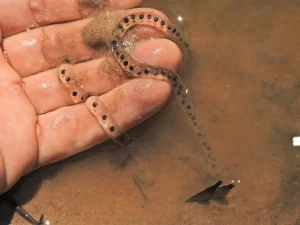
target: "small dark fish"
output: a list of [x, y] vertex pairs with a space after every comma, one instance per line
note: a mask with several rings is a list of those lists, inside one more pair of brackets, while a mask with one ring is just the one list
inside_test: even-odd
[[224, 199], [231, 189], [235, 187], [234, 183], [220, 187], [223, 183], [222, 181], [218, 181], [217, 183], [212, 186], [205, 189], [205, 190], [198, 193], [189, 198], [186, 202], [191, 202], [206, 203], [210, 200], [220, 200]]
[[225, 186], [223, 186], [218, 188], [215, 193], [212, 197], [212, 200], [220, 200], [225, 198], [228, 193], [229, 193], [231, 189], [235, 187], [235, 186], [233, 183]]
[[203, 191], [202, 191], [191, 197], [187, 200], [185, 201], [188, 202], [208, 202], [213, 196], [216, 192], [220, 185], [222, 185], [223, 182], [222, 181], [218, 181], [217, 183], [212, 186], [207, 188]]

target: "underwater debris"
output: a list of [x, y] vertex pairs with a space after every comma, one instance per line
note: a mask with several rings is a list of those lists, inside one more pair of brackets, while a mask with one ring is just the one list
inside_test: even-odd
[[141, 186], [141, 181], [135, 174], [132, 178], [134, 183], [138, 189], [143, 198], [143, 199], [147, 201], [148, 200], [146, 195], [143, 190]]
[[134, 141], [134, 138], [129, 135], [128, 133], [126, 133], [122, 134], [122, 135], [118, 137], [113, 139], [114, 142], [123, 147], [127, 147], [128, 146]]

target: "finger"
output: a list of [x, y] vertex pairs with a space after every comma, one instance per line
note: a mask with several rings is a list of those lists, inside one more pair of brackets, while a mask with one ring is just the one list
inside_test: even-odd
[[[118, 65], [115, 63], [111, 62], [104, 58], [100, 59], [94, 60], [74, 65], [68, 64], [64, 64], [58, 69], [54, 69], [43, 72], [34, 76], [27, 77], [23, 79], [24, 83], [23, 88], [29, 99], [32, 103], [38, 115], [39, 114], [43, 114], [57, 109], [64, 106], [71, 105], [82, 102], [91, 95], [96, 94], [100, 95], [105, 93], [125, 81], [124, 75], [122, 71], [117, 71]], [[76, 96], [72, 93], [76, 92]], [[64, 71], [63, 75], [61, 71]]]
[[28, 76], [49, 69], [54, 68], [62, 62], [67, 55], [69, 59], [76, 59], [77, 62], [87, 60], [91, 58], [93, 54], [93, 51], [83, 43], [82, 36], [82, 30], [88, 23], [90, 19], [86, 19], [64, 24], [54, 25], [29, 31], [30, 32], [24, 32], [5, 39], [4, 40], [3, 46], [6, 52], [11, 65], [20, 75], [22, 77]]
[[0, 87], [4, 84], [6, 84], [17, 83], [21, 81], [20, 78], [16, 72], [9, 66], [8, 61], [6, 57], [5, 52], [3, 49], [3, 46], [2, 31], [0, 26], [0, 75]]
[[90, 14], [94, 11], [107, 7], [119, 9], [125, 9], [135, 7], [140, 4], [141, 0], [127, 0], [123, 1], [115, 0], [62, 0], [58, 1], [52, 0], [0, 0], [0, 9], [2, 9], [0, 15], [0, 25], [2, 28], [4, 37], [5, 37], [30, 29], [45, 25], [70, 21], [78, 20]]
[[110, 1], [110, 6], [115, 9], [128, 9], [136, 7], [140, 5], [142, 1], [143, 0], [112, 0], [114, 1]]
[[[97, 45], [99, 42], [110, 43], [111, 39], [110, 35], [111, 31], [111, 27], [110, 23], [103, 24], [104, 22], [102, 15], [94, 20], [88, 19], [81, 20], [64, 24], [53, 25], [21, 33], [5, 39], [3, 45], [9, 59], [12, 67], [23, 77], [38, 73], [58, 66], [63, 60], [66, 57], [74, 63], [91, 59], [97, 52], [86, 44], [93, 45], [91, 42], [96, 42]], [[155, 13], [159, 15], [167, 21], [167, 18], [161, 13], [152, 9], [135, 9], [131, 10], [127, 10], [124, 12], [118, 12], [114, 15], [110, 15], [110, 19], [117, 17], [121, 17], [124, 15], [142, 12], [147, 13]]]
[[40, 166], [60, 160], [85, 150], [112, 137], [122, 133], [141, 122], [159, 110], [167, 100], [171, 91], [171, 86], [166, 82], [153, 79], [142, 78], [132, 80], [99, 97], [90, 97], [86, 103], [65, 107], [38, 117], [39, 125], [37, 130], [39, 147], [39, 160], [38, 166]]
[[[7, 184], [14, 184], [19, 175], [28, 172], [28, 170], [32, 170], [35, 165], [35, 157], [37, 156], [37, 152], [35, 129], [35, 125], [37, 121], [36, 114], [21, 87], [21, 80], [17, 73], [10, 67], [2, 51], [1, 40], [1, 34], [0, 37], [0, 128], [1, 126], [0, 138], [0, 194], [7, 189]], [[20, 166], [21, 163], [24, 167]]]
[[[94, 94], [101, 95], [121, 84], [127, 79], [126, 75], [120, 70], [119, 66], [116, 62], [112, 62], [105, 58], [104, 58], [73, 65], [63, 65], [63, 69], [57, 69], [49, 70], [34, 76], [27, 77], [23, 79], [24, 83], [23, 87], [27, 95], [32, 103], [38, 114], [43, 114], [67, 105], [71, 105], [85, 101], [89, 94]], [[179, 48], [171, 41], [164, 39], [154, 39], [138, 44], [135, 48], [132, 53], [133, 58], [158, 67], [162, 67], [176, 71], [182, 60], [182, 56]], [[77, 81], [70, 87], [72, 81]], [[74, 91], [76, 91], [77, 95], [73, 96]], [[65, 71], [62, 76], [61, 71]]]

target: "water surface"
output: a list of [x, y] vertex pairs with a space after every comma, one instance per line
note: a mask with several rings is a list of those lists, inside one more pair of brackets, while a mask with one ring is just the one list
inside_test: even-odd
[[[240, 181], [224, 203], [213, 202], [207, 205], [193, 204], [182, 204], [186, 199], [212, 183], [203, 176], [206, 165], [201, 152], [201, 148], [174, 98], [167, 105], [162, 111], [130, 132], [136, 139], [130, 147], [120, 148], [110, 142], [104, 144], [84, 154], [35, 172], [32, 176], [34, 180], [43, 177], [43, 182], [32, 200], [26, 204], [25, 208], [37, 217], [42, 213], [54, 224], [63, 224], [148, 225], [167, 224], [190, 225], [214, 224], [233, 225], [239, 224], [288, 225], [300, 225], [300, 148], [292, 148], [292, 137], [300, 133], [300, 2], [296, 0], [167, 0], [147, 0], [143, 5], [161, 9], [174, 21], [179, 16], [183, 16], [183, 22], [176, 22], [186, 35], [193, 50], [193, 57], [189, 56], [180, 71], [181, 76], [189, 88], [198, 116], [209, 137], [213, 155], [219, 162], [225, 182]], [[17, 215], [14, 220], [14, 224], [26, 224]], [[35, 181], [29, 179], [24, 184], [29, 185]]]

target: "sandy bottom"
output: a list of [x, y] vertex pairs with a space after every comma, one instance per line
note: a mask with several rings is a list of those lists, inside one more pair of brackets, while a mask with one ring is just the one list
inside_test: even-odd
[[[250, 225], [300, 225], [300, 148], [292, 148], [292, 137], [300, 134], [300, 6], [299, 0], [200, 0], [148, 0], [145, 5], [164, 10], [173, 20], [180, 14], [184, 19], [180, 26], [187, 36], [193, 51], [193, 56], [188, 58], [180, 73], [188, 87], [194, 102], [200, 120], [207, 131], [214, 155], [220, 163], [223, 179], [227, 183], [240, 181], [224, 203], [215, 202], [205, 205], [195, 203], [183, 204], [186, 199], [211, 184], [202, 177], [202, 173], [206, 166], [201, 155], [201, 146], [195, 138], [177, 102], [172, 98], [167, 106], [158, 114], [130, 132], [135, 140], [129, 147], [121, 148], [111, 142], [98, 146], [92, 150], [57, 164], [46, 167], [30, 175], [22, 182], [18, 196], [26, 203], [23, 207], [38, 218], [43, 212], [52, 225], [69, 225], [95, 224], [116, 225], [209, 225], [235, 225], [239, 224]], [[16, 214], [13, 224], [19, 225], [28, 224]]]

